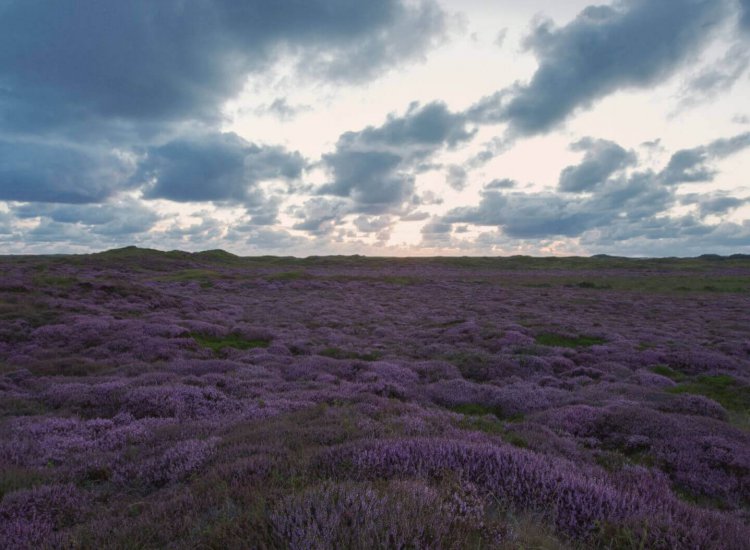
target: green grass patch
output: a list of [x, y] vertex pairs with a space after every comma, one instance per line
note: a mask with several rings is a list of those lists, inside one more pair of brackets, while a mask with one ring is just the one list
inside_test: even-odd
[[271, 340], [263, 339], [258, 339], [248, 340], [237, 334], [233, 333], [223, 337], [216, 337], [195, 333], [191, 333], [191, 337], [201, 346], [213, 350], [216, 354], [228, 348], [244, 350], [255, 348], [264, 348], [269, 346]]
[[360, 353], [344, 350], [334, 347], [328, 347], [320, 352], [319, 355], [330, 357], [336, 359], [350, 359], [368, 361], [375, 361], [381, 358], [382, 356], [381, 352], [374, 351], [366, 353]]
[[78, 278], [67, 276], [60, 276], [47, 273], [33, 276], [32, 281], [34, 287], [41, 289], [50, 287], [65, 288], [71, 288], [74, 284], [78, 283]]
[[750, 412], [750, 386], [745, 385], [728, 375], [703, 375], [684, 382], [668, 390], [669, 392], [677, 394], [693, 394], [702, 395], [716, 401], [729, 411], [747, 416]]
[[664, 365], [657, 365], [650, 370], [655, 373], [666, 377], [678, 382], [684, 381], [687, 377], [684, 374], [677, 371], [668, 366]]
[[4, 495], [18, 490], [31, 488], [40, 485], [44, 484], [49, 476], [37, 470], [13, 466], [5, 466], [0, 472], [0, 501]]
[[580, 281], [582, 282], [573, 283], [565, 285], [565, 286], [573, 288], [588, 289], [594, 289], [605, 290], [612, 289], [612, 286], [610, 284], [602, 283], [598, 283], [591, 281]]
[[290, 271], [286, 272], [281, 272], [272, 274], [265, 277], [267, 281], [271, 282], [276, 281], [293, 281], [302, 279], [309, 278], [308, 274], [303, 271]]
[[42, 414], [46, 412], [46, 407], [38, 401], [19, 397], [7, 397], [0, 401], [0, 417], [15, 416], [33, 416]]
[[[501, 406], [497, 405], [493, 406], [475, 403], [464, 403], [448, 407], [449, 410], [471, 417], [484, 417], [493, 416], [500, 419], [517, 422], [523, 419], [523, 415], [509, 415], [505, 414]], [[483, 418], [472, 418], [472, 422], [488, 421]], [[491, 423], [495, 420], [489, 420]]]
[[449, 321], [438, 323], [433, 324], [429, 325], [430, 327], [443, 328], [448, 328], [459, 325], [466, 322], [466, 319], [457, 319]]
[[217, 271], [202, 269], [183, 269], [164, 275], [155, 278], [154, 280], [158, 282], [198, 282], [202, 288], [207, 288], [212, 287], [216, 279], [226, 277]]
[[381, 281], [385, 283], [404, 286], [409, 285], [418, 284], [422, 281], [420, 278], [407, 276], [383, 276], [385, 277], [375, 278], [376, 281]]
[[[502, 411], [495, 410], [491, 412], [486, 413], [487, 408], [480, 405], [465, 405], [467, 406], [453, 407], [450, 409], [460, 413], [462, 411], [458, 409], [473, 410], [484, 410], [485, 412], [462, 412], [466, 415], [456, 424], [458, 428], [471, 431], [480, 431], [487, 434], [498, 436], [511, 445], [521, 448], [528, 448], [529, 444], [521, 435], [509, 430], [506, 426], [506, 421], [511, 421], [515, 422], [523, 420], [523, 416], [519, 415], [501, 421], [498, 412], [502, 415]], [[494, 417], [487, 415], [494, 415]]]
[[497, 406], [490, 406], [474, 403], [465, 403], [449, 407], [452, 411], [466, 415], [476, 416], [493, 415], [499, 418], [503, 418], [503, 413], [501, 408]]
[[43, 301], [34, 299], [18, 300], [18, 296], [14, 296], [10, 299], [4, 299], [0, 298], [0, 322], [5, 321], [12, 321], [18, 319], [24, 319], [34, 328], [48, 324], [56, 323], [60, 316], [60, 312], [52, 309]]
[[548, 346], [573, 348], [584, 347], [589, 347], [595, 345], [603, 344], [607, 341], [601, 337], [587, 336], [581, 336], [573, 337], [552, 333], [542, 333], [536, 336], [536, 342], [541, 345]]

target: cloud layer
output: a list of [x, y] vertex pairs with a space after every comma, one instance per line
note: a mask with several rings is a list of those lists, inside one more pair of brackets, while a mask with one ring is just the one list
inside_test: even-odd
[[[580, 9], [561, 24], [529, 12], [524, 28], [509, 27], [500, 9], [482, 35], [462, 17], [449, 15], [451, 0], [375, 0], [361, 4], [342, 0], [232, 0], [99, 2], [0, 0], [0, 244], [19, 250], [57, 250], [65, 244], [81, 249], [136, 242], [158, 247], [231, 248], [271, 251], [385, 251], [409, 227], [411, 246], [485, 253], [516, 243], [541, 251], [547, 242], [562, 240], [575, 250], [599, 250], [608, 246], [631, 253], [672, 243], [676, 250], [749, 246], [747, 179], [726, 183], [724, 167], [748, 158], [750, 134], [736, 129], [750, 114], [740, 102], [717, 131], [707, 122], [705, 138], [671, 141], [669, 155], [656, 134], [642, 137], [654, 146], [618, 137], [618, 128], [592, 128], [574, 135], [567, 123], [619, 92], [673, 86], [673, 111], [665, 117], [712, 108], [716, 100], [744, 87], [750, 68], [750, 0], [614, 0]], [[483, 39], [496, 55], [521, 46], [514, 56], [533, 63], [523, 77], [508, 77], [491, 64], [481, 70], [496, 77], [484, 94], [470, 95], [468, 43], [480, 53]], [[501, 169], [517, 147], [552, 136], [562, 150], [526, 158], [528, 168], [555, 163], [553, 179], [525, 184], [528, 178]], [[461, 25], [466, 36], [442, 70], [451, 78], [433, 80], [395, 71], [412, 63], [437, 64], [435, 50]], [[322, 153], [302, 155], [326, 112], [351, 113], [357, 101], [367, 113], [347, 127], [338, 119]], [[267, 140], [262, 125], [240, 127], [227, 109], [228, 102], [246, 101], [251, 92], [262, 97], [237, 109], [277, 125], [275, 139]], [[402, 80], [419, 92], [395, 106], [377, 94], [392, 92]], [[338, 112], [332, 104], [341, 100], [350, 106]]]
[[558, 28], [549, 20], [539, 21], [525, 41], [525, 47], [536, 56], [539, 66], [529, 82], [504, 91], [477, 104], [472, 111], [472, 116], [480, 120], [508, 122], [510, 135], [521, 136], [548, 132], [580, 109], [588, 108], [596, 101], [620, 89], [652, 86], [670, 74], [699, 50], [728, 12], [727, 2], [714, 0], [622, 0], [610, 5], [589, 6], [567, 25]]

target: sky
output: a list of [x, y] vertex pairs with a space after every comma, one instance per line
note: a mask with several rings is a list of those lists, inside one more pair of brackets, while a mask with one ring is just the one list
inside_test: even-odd
[[237, 254], [299, 256], [337, 254], [392, 256], [475, 255], [562, 255], [679, 256], [750, 252], [750, 0], [617, 0], [599, 3], [577, 0], [196, 0], [0, 0], [0, 254], [82, 253], [130, 245], [194, 251], [221, 248]]

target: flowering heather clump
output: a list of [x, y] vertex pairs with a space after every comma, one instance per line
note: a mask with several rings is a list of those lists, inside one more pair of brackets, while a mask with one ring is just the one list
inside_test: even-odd
[[701, 548], [726, 548], [716, 542], [720, 535], [729, 545], [738, 545], [750, 539], [750, 528], [731, 517], [694, 510], [676, 500], [666, 485], [657, 483], [644, 496], [640, 483], [653, 484], [647, 477], [638, 483], [619, 483], [596, 469], [577, 467], [571, 462], [546, 457], [514, 448], [436, 439], [416, 439], [390, 441], [330, 449], [319, 458], [318, 467], [329, 475], [341, 475], [358, 480], [406, 478], [438, 479], [446, 475], [458, 475], [461, 479], [478, 485], [503, 504], [520, 509], [537, 511], [551, 521], [561, 533], [584, 540], [595, 538], [599, 527], [604, 524], [640, 525], [650, 521], [654, 531], [643, 536], [653, 537], [652, 544], [657, 545], [666, 540]]
[[80, 521], [84, 516], [86, 505], [84, 494], [72, 484], [41, 486], [33, 489], [17, 491], [6, 495], [0, 502], [0, 547], [5, 548], [30, 549], [63, 542], [57, 531]]
[[126, 484], [141, 483], [149, 485], [160, 486], [168, 483], [182, 480], [200, 468], [214, 453], [218, 438], [213, 438], [206, 440], [186, 440], [178, 443], [159, 455], [136, 465], [125, 463], [120, 466], [114, 476], [115, 481]]
[[682, 394], [677, 395], [673, 398], [660, 405], [659, 409], [663, 411], [683, 414], [703, 416], [715, 418], [721, 420], [727, 420], [728, 416], [726, 409], [712, 399], [699, 395]]
[[381, 548], [462, 548], [472, 540], [479, 541], [487, 534], [482, 533], [484, 512], [481, 501], [455, 492], [449, 495], [441, 495], [438, 490], [424, 483], [412, 481], [396, 482], [380, 487], [367, 483], [324, 484], [283, 500], [270, 517], [281, 539], [288, 541], [290, 548], [301, 549], [349, 548], [356, 549]]
[[160, 386], [145, 386], [133, 388], [125, 397], [123, 408], [138, 418], [149, 417], [162, 417], [193, 418], [205, 416], [231, 408], [231, 404], [224, 393], [217, 389], [209, 387], [201, 388], [190, 386], [174, 385]]
[[[750, 294], [736, 280], [750, 277], [750, 261], [741, 258], [721, 261], [565, 259], [542, 265], [532, 258], [490, 259], [242, 258], [133, 250], [89, 256], [0, 259], [0, 548], [328, 548], [510, 548], [529, 547], [699, 549], [750, 549]], [[688, 266], [692, 276], [731, 281], [726, 292], [680, 291]]]

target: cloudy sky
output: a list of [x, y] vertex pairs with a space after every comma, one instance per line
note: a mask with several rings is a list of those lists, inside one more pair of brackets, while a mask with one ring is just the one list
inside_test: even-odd
[[585, 0], [195, 0], [0, 0], [0, 253], [83, 252], [134, 244], [153, 248], [195, 250], [221, 248], [240, 254], [496, 255], [525, 254], [608, 254], [638, 256], [750, 252], [750, 0], [620, 0], [593, 4]]

